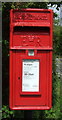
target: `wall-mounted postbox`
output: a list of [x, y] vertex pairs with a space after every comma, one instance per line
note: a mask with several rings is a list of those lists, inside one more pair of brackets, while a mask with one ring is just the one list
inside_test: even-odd
[[10, 100], [10, 108], [14, 110], [46, 110], [51, 108], [52, 104], [52, 26], [53, 14], [52, 10], [42, 9], [23, 9], [19, 10], [17, 9], [15, 10], [11, 10], [10, 13]]

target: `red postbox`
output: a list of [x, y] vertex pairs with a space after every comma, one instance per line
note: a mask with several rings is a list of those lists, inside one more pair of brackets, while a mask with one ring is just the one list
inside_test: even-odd
[[15, 10], [11, 10], [10, 13], [10, 100], [10, 108], [14, 110], [46, 110], [51, 108], [52, 106], [52, 28], [53, 14], [52, 10], [46, 9], [23, 9], [19, 10], [17, 9]]

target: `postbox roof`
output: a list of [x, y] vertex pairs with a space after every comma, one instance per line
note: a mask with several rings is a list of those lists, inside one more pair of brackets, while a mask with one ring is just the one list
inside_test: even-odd
[[50, 27], [52, 23], [51, 21], [53, 12], [51, 11], [53, 10], [47, 9], [37, 9], [30, 8], [26, 9], [11, 9], [10, 16], [11, 14], [10, 18], [11, 18], [10, 22], [11, 20], [11, 24], [13, 24], [15, 26], [45, 26]]

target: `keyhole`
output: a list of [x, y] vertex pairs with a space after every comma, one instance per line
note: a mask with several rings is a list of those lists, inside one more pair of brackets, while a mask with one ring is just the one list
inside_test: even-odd
[[17, 78], [20, 79], [20, 77]]

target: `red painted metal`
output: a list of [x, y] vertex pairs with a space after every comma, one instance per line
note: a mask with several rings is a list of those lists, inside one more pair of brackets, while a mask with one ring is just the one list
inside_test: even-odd
[[[10, 12], [10, 96], [9, 100], [10, 108], [14, 110], [47, 110], [51, 108], [52, 106], [52, 48], [52, 36], [53, 18], [53, 14], [52, 10], [42, 9], [25, 9], [17, 10], [19, 9], [13, 10], [13, 8]], [[22, 61], [25, 59], [32, 60], [30, 59], [36, 60], [34, 59], [39, 60], [39, 92], [23, 92], [22, 89], [22, 71], [23, 67], [22, 66]], [[28, 53], [29, 50], [34, 50], [34, 56], [29, 56]]]

